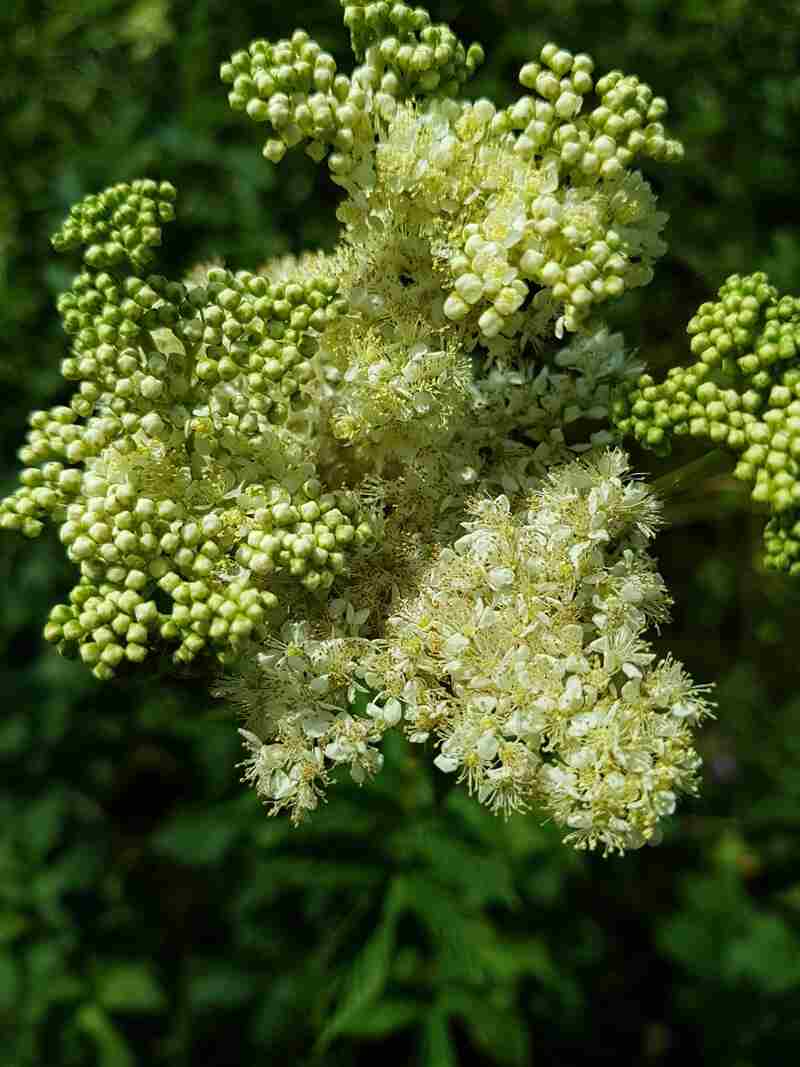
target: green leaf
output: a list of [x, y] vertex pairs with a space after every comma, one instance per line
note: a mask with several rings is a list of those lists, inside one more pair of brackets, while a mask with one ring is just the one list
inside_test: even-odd
[[19, 985], [19, 971], [18, 966], [14, 959], [8, 956], [0, 956], [0, 1012], [9, 1013], [14, 1006]]
[[29, 927], [30, 921], [26, 916], [16, 913], [5, 913], [0, 916], [0, 944], [13, 941], [15, 939]]
[[494, 1004], [493, 999], [488, 1002], [486, 1000], [465, 1018], [470, 1035], [476, 1046], [490, 1056], [493, 1062], [511, 1067], [525, 1067], [530, 1061], [530, 1036], [522, 1013], [515, 1011], [512, 1004]]
[[465, 910], [459, 896], [422, 873], [403, 877], [402, 883], [405, 907], [418, 917], [430, 933], [436, 947], [436, 960], [439, 971], [450, 979], [458, 978], [468, 982], [481, 980], [486, 975], [481, 950], [487, 935], [487, 925], [480, 919]]
[[68, 912], [63, 898], [66, 893], [77, 890], [90, 883], [96, 871], [99, 861], [97, 850], [76, 846], [53, 863], [39, 865], [34, 869], [36, 873], [30, 884], [30, 897], [31, 903], [41, 915], [53, 924], [65, 926], [69, 924]]
[[195, 963], [198, 970], [188, 981], [188, 999], [193, 1008], [202, 1011], [212, 1008], [229, 1010], [242, 1004], [255, 994], [257, 987], [251, 975], [223, 961], [215, 960], [202, 960]]
[[67, 811], [68, 799], [64, 789], [57, 789], [45, 793], [30, 805], [23, 816], [22, 835], [27, 849], [38, 858], [43, 858], [53, 845], [62, 828]]
[[391, 955], [394, 942], [394, 923], [384, 919], [353, 963], [339, 1007], [323, 1029], [318, 1042], [321, 1050], [327, 1047], [335, 1036], [348, 1030], [351, 1025], [381, 992], [388, 977]]
[[91, 1038], [97, 1049], [99, 1067], [135, 1067], [134, 1057], [127, 1043], [103, 1010], [97, 1004], [85, 1004], [79, 1012], [76, 1021], [79, 1028]]
[[391, 845], [393, 853], [406, 859], [421, 858], [440, 882], [458, 891], [459, 898], [472, 909], [481, 907], [490, 902], [497, 902], [513, 907], [517, 902], [510, 866], [504, 855], [487, 855], [485, 845], [479, 842], [469, 843], [454, 836], [448, 836], [439, 819], [402, 827], [392, 838]]
[[165, 1005], [165, 997], [152, 972], [146, 965], [134, 962], [118, 962], [103, 968], [99, 973], [96, 980], [96, 993], [98, 1002], [107, 1010], [128, 1013], [151, 1013], [161, 1011]]
[[410, 998], [386, 998], [375, 1004], [371, 1003], [365, 1004], [360, 1014], [353, 1015], [342, 1032], [346, 1031], [349, 1035], [365, 1038], [375, 1038], [387, 1036], [403, 1029], [419, 1021], [423, 1012], [422, 1004]]
[[786, 994], [800, 989], [800, 939], [777, 915], [759, 914], [753, 916], [748, 926], [746, 934], [730, 945], [725, 971], [733, 980], [746, 981], [770, 994]]
[[224, 810], [213, 806], [207, 809], [181, 812], [168, 821], [154, 836], [153, 845], [156, 850], [184, 864], [194, 866], [203, 866], [217, 864], [231, 847], [241, 831], [241, 824], [238, 820], [226, 818]]
[[420, 1067], [457, 1067], [457, 1058], [453, 1047], [446, 1015], [437, 1009], [430, 1013], [427, 1017], [423, 1031], [420, 1061]]
[[348, 1030], [353, 1023], [357, 1023], [364, 1011], [378, 999], [388, 979], [395, 942], [395, 930], [400, 898], [398, 883], [394, 882], [387, 894], [380, 923], [353, 962], [338, 1007], [323, 1029], [316, 1046], [317, 1052], [323, 1052], [335, 1037]]
[[295, 887], [304, 891], [309, 885], [318, 889], [344, 889], [351, 891], [355, 888], [376, 888], [385, 875], [383, 869], [376, 863], [342, 861], [292, 855], [270, 858], [262, 864], [263, 876], [275, 885], [284, 888]]

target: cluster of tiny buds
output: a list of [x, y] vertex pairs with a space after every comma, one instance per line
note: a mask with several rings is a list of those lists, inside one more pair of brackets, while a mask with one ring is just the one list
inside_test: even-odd
[[[323, 329], [342, 308], [333, 280], [318, 277], [305, 285], [272, 283], [265, 277], [247, 272], [232, 273], [220, 268], [211, 268], [203, 284], [188, 287], [159, 276], [115, 278], [112, 274], [83, 272], [58, 302], [67, 332], [73, 335], [73, 354], [61, 363], [65, 378], [82, 382], [71, 404], [76, 414], [87, 418], [100, 398], [118, 416], [136, 407], [171, 400], [188, 401], [191, 388], [199, 384], [204, 389], [247, 373], [248, 396], [255, 411], [268, 412], [272, 421], [285, 419], [289, 400], [311, 375], [308, 359], [314, 349], [313, 333]], [[173, 354], [168, 362], [158, 351], [146, 351], [144, 362], [135, 345], [155, 348], [146, 331], [168, 327], [198, 355], [189, 375], [186, 366], [178, 373], [179, 358]]]
[[250, 531], [236, 553], [236, 560], [258, 576], [284, 572], [297, 579], [312, 592], [329, 590], [336, 577], [346, 571], [346, 553], [349, 549], [370, 544], [375, 538], [376, 532], [371, 522], [359, 519], [358, 502], [353, 494], [345, 491], [324, 492], [319, 480], [309, 479], [294, 493], [283, 487], [275, 487], [268, 496], [268, 503], [254, 511]]
[[[36, 537], [48, 519], [59, 524], [60, 539], [82, 575], [69, 603], [55, 608], [45, 635], [67, 655], [79, 655], [99, 678], [108, 678], [124, 663], [139, 664], [153, 648], [172, 645], [174, 659], [187, 662], [206, 650], [223, 659], [239, 652], [245, 642], [262, 638], [267, 614], [278, 605], [277, 593], [263, 587], [268, 574], [302, 582], [306, 589], [324, 594], [346, 570], [346, 554], [374, 541], [375, 529], [362, 515], [353, 493], [328, 493], [307, 473], [315, 468], [269, 429], [268, 423], [285, 423], [292, 407], [304, 406], [319, 334], [347, 308], [335, 281], [323, 272], [282, 277], [211, 267], [178, 284], [160, 275], [125, 275], [121, 258], [144, 264], [146, 258], [134, 236], [155, 244], [148, 214], [175, 198], [171, 185], [142, 180], [84, 199], [72, 212], [53, 243], [64, 250], [88, 244], [84, 268], [57, 304], [72, 346], [61, 373], [79, 385], [69, 404], [31, 414], [19, 488], [0, 503], [0, 527]], [[299, 491], [275, 481], [254, 485], [253, 456], [267, 449], [278, 450], [272, 461], [276, 474], [291, 487], [299, 481], [294, 466], [307, 470]], [[118, 236], [124, 257], [111, 247]]]
[[[488, 136], [507, 140], [513, 155], [529, 164], [532, 170], [518, 176], [517, 202], [509, 203], [510, 189], [504, 188], [488, 201], [484, 220], [464, 226], [462, 248], [449, 265], [457, 281], [445, 304], [445, 314], [453, 321], [470, 320], [473, 309], [479, 307], [478, 328], [489, 339], [514, 329], [514, 315], [525, 302], [531, 285], [548, 290], [552, 299], [564, 306], [563, 327], [578, 330], [596, 305], [651, 280], [650, 262], [666, 248], [658, 234], [668, 216], [655, 209], [655, 198], [646, 182], [629, 167], [642, 154], [669, 162], [681, 158], [680, 144], [665, 137], [663, 126], [654, 120], [666, 114], [666, 104], [639, 80], [613, 71], [593, 86], [593, 62], [588, 55], [574, 55], [550, 42], [542, 50], [539, 62], [524, 66], [520, 80], [535, 93], [498, 113], [489, 101], [477, 101], [469, 110]], [[580, 114], [584, 98], [594, 88], [602, 103], [585, 117]], [[529, 189], [525, 189], [530, 173], [539, 170], [539, 180]]]
[[484, 61], [483, 49], [476, 43], [466, 49], [446, 24], [432, 25], [428, 12], [422, 8], [413, 8], [402, 3], [369, 2], [353, 3], [348, 0], [342, 0], [345, 24], [351, 30], [351, 43], [356, 56], [365, 60], [364, 67], [358, 69], [372, 89], [392, 99], [403, 99], [409, 96], [433, 93], [443, 97], [457, 96], [463, 85]]
[[446, 316], [457, 323], [468, 318], [473, 308], [488, 300], [491, 306], [482, 310], [477, 322], [482, 335], [489, 338], [515, 331], [515, 314], [525, 303], [533, 285], [536, 290], [533, 302], [545, 290], [551, 299], [564, 306], [563, 326], [572, 332], [580, 328], [596, 305], [622, 295], [627, 289], [647, 283], [651, 279], [650, 257], [665, 248], [656, 235], [667, 216], [650, 210], [651, 195], [644, 182], [631, 176], [630, 181], [638, 185], [611, 198], [610, 207], [622, 210], [643, 193], [643, 205], [636, 219], [648, 248], [636, 263], [629, 244], [614, 227], [614, 218], [597, 217], [591, 231], [576, 226], [574, 216], [576, 204], [594, 211], [591, 192], [579, 199], [575, 195], [543, 193], [521, 207], [511, 230], [501, 241], [486, 239], [498, 228], [491, 210], [481, 224], [471, 223], [464, 227], [465, 244], [448, 263], [457, 280], [443, 307]]
[[232, 86], [228, 99], [233, 110], [244, 110], [256, 123], [270, 123], [275, 133], [264, 145], [263, 155], [273, 162], [278, 163], [287, 150], [303, 141], [309, 142], [307, 150], [312, 157], [319, 160], [332, 148], [329, 165], [334, 174], [345, 172], [352, 164], [352, 154], [360, 128], [365, 122], [366, 97], [363, 89], [346, 76], [338, 73], [335, 60], [303, 31], [298, 29], [289, 40], [282, 40], [273, 45], [264, 40], [256, 40], [245, 50], [236, 53], [220, 69], [221, 79]]
[[[59, 532], [70, 559], [79, 565], [82, 576], [71, 607], [57, 606], [45, 635], [67, 655], [76, 652], [104, 678], [122, 662], [123, 654], [130, 662], [140, 662], [148, 651], [149, 639], [180, 643], [173, 658], [187, 662], [207, 647], [221, 657], [236, 651], [245, 641], [262, 635], [266, 613], [279, 604], [275, 593], [252, 584], [274, 574], [298, 580], [310, 591], [325, 592], [347, 568], [346, 553], [375, 541], [375, 525], [361, 517], [355, 495], [346, 492], [324, 493], [318, 480], [308, 479], [293, 496], [280, 485], [268, 490], [252, 485], [248, 491], [252, 500], [263, 502], [244, 523], [239, 512], [210, 512], [197, 519], [178, 501], [140, 496], [131, 485], [108, 485], [95, 476], [61, 470], [58, 484], [87, 495], [63, 506], [63, 495], [43, 482], [46, 474], [54, 482], [58, 472], [33, 469], [25, 480], [33, 501], [52, 510], [57, 503], [65, 517]], [[120, 640], [105, 640], [95, 632], [117, 615], [105, 617], [123, 594], [128, 594], [133, 620], [138, 628], [130, 630], [122, 618], [112, 628]], [[82, 600], [88, 587], [107, 604], [98, 614], [87, 614]], [[172, 599], [171, 614], [164, 607], [153, 613], [155, 585]], [[242, 578], [224, 581], [231, 549]], [[125, 649], [123, 635], [135, 647]]]
[[764, 565], [769, 570], [787, 573], [794, 577], [800, 576], [800, 519], [796, 511], [781, 514], [770, 519], [766, 524], [763, 537], [764, 545]]
[[[593, 84], [593, 60], [586, 54], [574, 55], [550, 42], [541, 49], [540, 61], [526, 64], [519, 73], [522, 85], [535, 92], [540, 99], [525, 96], [507, 111], [511, 127], [525, 131], [517, 140], [516, 150], [526, 159], [541, 152], [543, 146], [553, 146], [565, 165], [587, 175], [610, 179], [619, 178], [636, 157], [642, 154], [659, 161], [672, 162], [682, 158], [683, 150], [679, 141], [668, 137], [660, 120], [667, 114], [667, 103], [635, 76], [612, 70]], [[593, 91], [601, 102], [584, 118], [579, 119], [584, 97]]]
[[288, 148], [306, 141], [306, 151], [316, 162], [328, 155], [328, 165], [335, 178], [344, 180], [373, 141], [374, 132], [370, 114], [374, 106], [385, 119], [392, 114], [397, 100], [416, 94], [454, 95], [483, 60], [482, 50], [476, 44], [466, 51], [447, 26], [431, 26], [427, 12], [400, 4], [347, 5], [344, 20], [351, 27], [356, 54], [362, 54], [366, 61], [349, 76], [337, 72], [335, 60], [302, 30], [274, 44], [261, 39], [235, 54], [219, 69], [223, 82], [230, 84], [229, 103], [234, 110], [244, 110], [254, 122], [270, 124], [275, 134], [264, 144], [263, 155], [272, 162], [279, 163]]
[[149, 266], [153, 258], [152, 249], [161, 244], [161, 223], [174, 219], [175, 188], [168, 182], [156, 182], [150, 179], [140, 179], [130, 183], [120, 183], [99, 194], [87, 196], [72, 208], [70, 214], [52, 240], [55, 250], [62, 251], [84, 247], [83, 257], [88, 266], [98, 269], [107, 269], [127, 259], [138, 268]]
[[543, 195], [530, 204], [531, 219], [524, 219], [518, 246], [513, 250], [485, 237], [483, 231], [491, 228], [491, 217], [482, 225], [470, 223], [463, 229], [466, 237], [462, 252], [449, 262], [456, 279], [453, 289], [445, 302], [444, 314], [453, 321], [462, 321], [479, 302], [488, 300], [492, 303], [479, 315], [478, 324], [483, 337], [492, 338], [509, 329], [509, 321], [527, 300], [532, 283], [550, 291], [554, 300], [564, 304], [569, 314], [568, 328], [573, 330], [594, 304], [622, 295], [630, 281], [629, 260], [619, 250], [624, 245], [619, 234], [610, 229], [598, 240], [579, 250], [580, 258], [568, 266], [549, 256], [545, 242], [557, 243], [563, 250], [573, 228], [568, 209], [564, 209], [554, 196]]
[[[62, 361], [61, 370], [64, 378], [82, 383], [71, 404], [76, 414], [87, 418], [102, 394], [115, 394], [118, 401], [116, 407], [121, 410], [129, 392], [126, 385], [119, 383], [139, 371], [141, 362], [136, 346], [147, 342], [149, 331], [167, 328], [179, 329], [182, 317], [195, 312], [186, 302], [184, 286], [159, 275], [119, 277], [106, 271], [84, 271], [75, 278], [70, 289], [59, 298], [58, 307], [65, 330], [73, 339], [72, 354]], [[157, 353], [151, 353], [157, 366]], [[151, 339], [146, 347], [154, 349]]]
[[[611, 411], [620, 431], [633, 433], [645, 446], [668, 454], [672, 434], [706, 439], [737, 454], [734, 476], [752, 486], [752, 498], [776, 513], [795, 513], [800, 506], [800, 368], [797, 357], [800, 350], [800, 299], [778, 294], [763, 272], [747, 276], [731, 275], [720, 289], [717, 302], [703, 303], [689, 324], [690, 347], [698, 361], [689, 367], [672, 367], [660, 385], [648, 374], [621, 388]], [[780, 546], [796, 523], [789, 515], [786, 523], [771, 524], [766, 531], [768, 565], [775, 567], [790, 562], [792, 553]]]
[[314, 377], [311, 361], [317, 346], [316, 336], [344, 309], [344, 303], [337, 295], [336, 282], [322, 276], [305, 282], [273, 282], [262, 275], [241, 271], [234, 275], [219, 268], [211, 268], [205, 285], [189, 290], [189, 300], [201, 308], [202, 315], [183, 327], [182, 336], [204, 346], [193, 370], [196, 378], [205, 390], [221, 382], [239, 380], [242, 386], [239, 429], [245, 432], [260, 425], [256, 416], [263, 415], [276, 424], [285, 422], [291, 407], [303, 406], [302, 388]]
[[249, 641], [264, 637], [267, 615], [278, 603], [274, 594], [254, 588], [243, 581], [215, 583], [197, 579], [187, 583], [175, 572], [167, 571], [157, 584], [172, 598], [170, 613], [160, 610], [157, 596], [148, 596], [146, 576], [141, 583], [126, 583], [126, 588], [120, 589], [108, 583], [95, 584], [85, 578], [71, 591], [69, 604], [55, 605], [43, 634], [67, 657], [78, 655], [100, 680], [110, 680], [123, 663], [141, 664], [159, 642], [178, 645], [172, 656], [176, 662], [189, 663], [208, 648], [225, 662]]
[[[263, 154], [277, 163], [289, 148], [303, 141], [314, 160], [327, 159], [334, 179], [348, 188], [373, 184], [384, 162], [396, 163], [390, 145], [399, 104], [410, 98], [436, 97], [415, 113], [420, 129], [437, 116], [450, 130], [436, 128], [418, 163], [433, 192], [436, 185], [468, 204], [474, 199], [457, 183], [470, 180], [464, 144], [492, 144], [472, 169], [482, 174], [497, 153], [495, 185], [489, 172], [479, 182], [498, 193], [488, 198], [486, 217], [478, 223], [473, 210], [465, 213], [461, 246], [449, 266], [457, 284], [449, 293], [443, 310], [450, 321], [476, 326], [482, 339], [509, 338], [524, 329], [523, 314], [531, 288], [548, 293], [532, 309], [538, 317], [549, 299], [564, 306], [556, 331], [581, 329], [597, 305], [651, 279], [651, 262], [666, 249], [658, 234], [666, 220], [646, 182], [629, 168], [640, 154], [671, 163], [681, 157], [681, 144], [667, 136], [661, 121], [668, 108], [639, 78], [613, 71], [594, 83], [592, 58], [546, 43], [537, 62], [524, 66], [520, 80], [533, 92], [501, 112], [487, 99], [471, 105], [452, 100], [484, 57], [478, 45], [465, 50], [446, 26], [432, 26], [427, 12], [398, 3], [344, 4], [356, 55], [364, 61], [349, 77], [336, 72], [336, 62], [301, 30], [275, 44], [258, 39], [221, 67], [222, 80], [231, 85], [230, 106], [271, 125], [275, 135], [266, 142]], [[513, 187], [526, 190], [518, 206], [492, 204], [512, 192], [500, 182], [512, 161], [540, 177], [519, 174]], [[585, 97], [593, 92], [600, 102], [590, 113], [581, 114]], [[508, 226], [501, 220], [511, 212], [515, 217]]]

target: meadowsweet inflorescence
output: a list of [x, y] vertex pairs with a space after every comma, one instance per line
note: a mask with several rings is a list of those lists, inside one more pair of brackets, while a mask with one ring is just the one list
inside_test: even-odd
[[[73, 345], [61, 371], [77, 388], [69, 404], [31, 415], [19, 489], [0, 504], [0, 526], [36, 537], [50, 520], [81, 574], [68, 602], [54, 607], [44, 634], [66, 655], [78, 655], [103, 679], [168, 654], [181, 663], [213, 655], [227, 667], [218, 688], [243, 715], [244, 775], [269, 807], [299, 820], [316, 807], [337, 766], [359, 783], [380, 770], [382, 735], [397, 726], [414, 742], [434, 741], [440, 770], [454, 773], [495, 812], [540, 808], [562, 826], [575, 846], [621, 852], [657, 838], [657, 821], [696, 786], [699, 762], [690, 733], [709, 708], [678, 663], [654, 656], [645, 630], [666, 617], [669, 599], [646, 547], [658, 525], [658, 504], [644, 485], [631, 479], [609, 418], [659, 447], [652, 382], [599, 315], [604, 303], [650, 281], [666, 218], [635, 160], [676, 161], [683, 149], [663, 128], [666, 103], [638, 78], [613, 71], [596, 79], [592, 59], [549, 44], [519, 74], [527, 93], [505, 108], [461, 95], [484, 56], [418, 7], [343, 2], [358, 66], [349, 76], [302, 30], [279, 42], [256, 41], [221, 66], [231, 106], [271, 128], [263, 153], [273, 163], [300, 143], [342, 189], [340, 241], [332, 251], [268, 263], [254, 272], [200, 266], [178, 282], [150, 272], [176, 197], [170, 184], [141, 180], [80, 201], [52, 242], [59, 251], [82, 251], [84, 265], [57, 305]], [[735, 292], [743, 329], [775, 298], [764, 280]], [[772, 534], [773, 555], [800, 555], [794, 529], [781, 524]], [[727, 359], [712, 307], [696, 330]], [[699, 374], [687, 403], [710, 403]], [[776, 312], [769, 327], [786, 344], [785, 314]], [[742, 367], [762, 391], [768, 371]], [[739, 422], [725, 422], [732, 448]]]
[[385, 641], [360, 667], [369, 686], [406, 704], [405, 720], [412, 742], [435, 737], [441, 749], [435, 764], [445, 772], [454, 772], [495, 811], [526, 810], [532, 803], [550, 812], [579, 847], [625, 850], [650, 840], [659, 817], [674, 810], [676, 793], [694, 790], [699, 759], [691, 744], [691, 727], [707, 713], [707, 706], [678, 664], [669, 659], [658, 662], [643, 634], [649, 624], [664, 619], [669, 600], [646, 546], [659, 523], [659, 505], [642, 484], [622, 479], [628, 469], [623, 453], [609, 450], [596, 459], [555, 467], [515, 512], [506, 496], [474, 498], [468, 505], [467, 533], [443, 550], [425, 573], [415, 595], [402, 603], [388, 621]]

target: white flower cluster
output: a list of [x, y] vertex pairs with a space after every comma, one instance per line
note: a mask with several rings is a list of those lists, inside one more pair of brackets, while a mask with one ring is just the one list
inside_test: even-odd
[[577, 847], [622, 852], [653, 839], [659, 818], [674, 811], [677, 794], [694, 792], [700, 760], [691, 743], [691, 730], [710, 710], [681, 667], [669, 658], [659, 661], [645, 637], [647, 626], [665, 619], [669, 600], [646, 546], [660, 523], [657, 501], [641, 483], [625, 479], [628, 461], [619, 450], [552, 470], [521, 512], [512, 513], [507, 497], [474, 499], [466, 534], [441, 551], [417, 591], [389, 621], [385, 641], [362, 665], [365, 681], [385, 697], [402, 699], [406, 729], [413, 742], [435, 738], [440, 750], [435, 762], [442, 771], [457, 774], [485, 805], [506, 813], [535, 805], [551, 813]]
[[[314, 638], [307, 624], [288, 623], [247, 668], [224, 682], [219, 692], [245, 714], [248, 727], [240, 731], [250, 755], [244, 762], [244, 780], [252, 783], [272, 815], [287, 809], [295, 824], [317, 806], [335, 766], [347, 767], [352, 779], [359, 784], [379, 771], [384, 760], [377, 746], [386, 730], [398, 723], [402, 712], [398, 700], [367, 704], [365, 715], [355, 715], [350, 708], [359, 688], [354, 681], [354, 662], [363, 642], [345, 637]], [[357, 615], [350, 605], [340, 629], [358, 630], [367, 613]], [[339, 607], [334, 600], [332, 614], [337, 616]]]
[[358, 65], [349, 76], [302, 30], [275, 44], [258, 39], [221, 67], [231, 106], [272, 129], [263, 152], [272, 163], [301, 142], [342, 188], [340, 240], [332, 251], [267, 263], [256, 272], [199, 266], [181, 282], [129, 273], [125, 260], [148, 268], [176, 195], [171, 185], [147, 181], [114, 188], [76, 204], [55, 245], [75, 251], [88, 241], [83, 268], [58, 304], [72, 347], [61, 371], [77, 388], [68, 405], [32, 414], [19, 488], [0, 503], [0, 527], [36, 537], [50, 520], [81, 575], [66, 604], [55, 605], [44, 633], [64, 655], [80, 656], [99, 679], [146, 669], [168, 654], [180, 664], [221, 662], [230, 673], [220, 689], [244, 714], [245, 774], [272, 812], [287, 809], [296, 822], [316, 806], [337, 766], [359, 783], [379, 770], [382, 734], [401, 723], [413, 741], [436, 740], [438, 769], [456, 773], [496, 812], [538, 806], [566, 827], [577, 846], [621, 850], [652, 840], [657, 821], [696, 780], [690, 728], [707, 710], [678, 664], [655, 661], [644, 631], [664, 616], [668, 599], [645, 546], [657, 524], [657, 506], [642, 486], [630, 481], [609, 420], [616, 392], [634, 389], [643, 369], [599, 316], [604, 302], [650, 280], [666, 218], [634, 163], [641, 155], [672, 162], [682, 153], [660, 125], [667, 106], [640, 80], [613, 71], [595, 82], [591, 58], [549, 45], [519, 75], [529, 94], [505, 109], [461, 95], [484, 55], [416, 7], [359, 0], [343, 4]]

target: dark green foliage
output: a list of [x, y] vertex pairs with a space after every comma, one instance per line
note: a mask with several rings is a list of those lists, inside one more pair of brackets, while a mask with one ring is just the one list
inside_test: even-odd
[[[762, 522], [736, 482], [723, 474], [675, 495], [657, 550], [677, 613], [663, 640], [700, 680], [719, 680], [719, 717], [702, 736], [707, 775], [701, 798], [679, 816], [661, 845], [615, 862], [577, 856], [533, 816], [499, 821], [459, 794], [443, 792], [444, 777], [402, 743], [389, 750], [385, 774], [361, 791], [342, 783], [307, 828], [269, 819], [237, 780], [241, 752], [233, 724], [200, 684], [165, 675], [161, 687], [100, 683], [47, 648], [38, 633], [49, 604], [67, 594], [71, 576], [59, 544], [45, 535], [32, 545], [4, 537], [0, 569], [3, 711], [0, 720], [0, 1038], [7, 1067], [236, 1067], [253, 1062], [357, 1066], [382, 1057], [415, 1067], [547, 1064], [703, 1064], [760, 1067], [790, 1061], [800, 1044], [800, 682], [794, 637], [800, 626], [800, 588], [788, 578], [764, 574], [757, 561]], [[299, 152], [274, 169], [253, 151], [251, 131], [231, 113], [217, 80], [219, 63], [253, 37], [285, 37], [300, 23], [338, 58], [348, 53], [338, 0], [316, 0], [300, 7], [227, 1], [19, 0], [0, 13], [3, 167], [0, 176], [0, 313], [5, 493], [9, 488], [25, 412], [63, 402], [57, 369], [68, 344], [53, 303], [72, 273], [50, 255], [48, 241], [74, 200], [143, 173], [176, 184], [182, 197], [163, 269], [170, 274], [218, 255], [234, 270], [286, 251], [331, 244], [335, 190]], [[791, 227], [800, 133], [800, 18], [793, 0], [488, 0], [480, 5], [443, 0], [431, 12], [465, 41], [481, 39], [488, 56], [474, 89], [505, 102], [518, 92], [512, 77], [549, 39], [594, 54], [599, 66], [640, 72], [671, 104], [672, 130], [686, 145], [686, 161], [665, 179], [660, 204], [671, 213], [669, 256], [642, 297], [626, 298], [619, 321], [662, 379], [670, 363], [690, 363], [685, 324], [728, 274], [765, 270], [781, 292], [797, 289], [800, 245]], [[688, 443], [665, 462], [637, 453], [637, 468], [661, 473], [699, 454]]]

